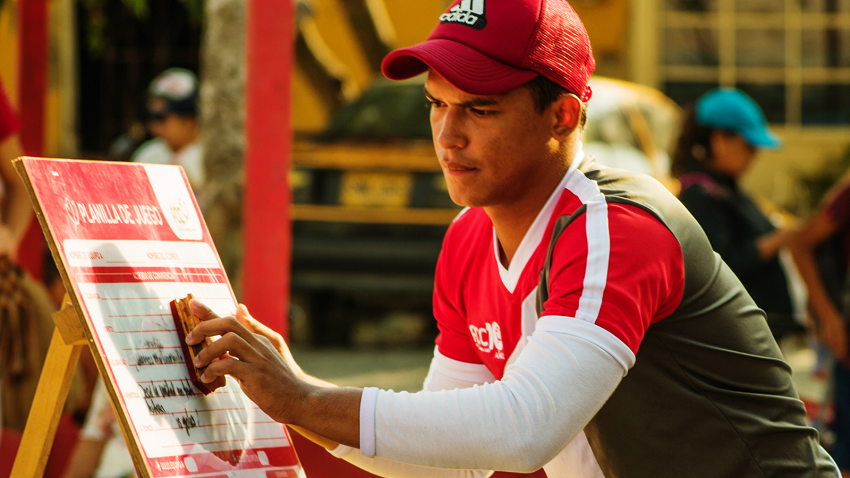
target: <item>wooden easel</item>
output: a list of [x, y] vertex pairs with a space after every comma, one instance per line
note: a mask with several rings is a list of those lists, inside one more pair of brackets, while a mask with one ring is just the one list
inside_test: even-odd
[[25, 428], [11, 473], [11, 478], [30, 478], [43, 476], [60, 418], [82, 348], [87, 345], [87, 340], [76, 311], [67, 293], [63, 300], [61, 309], [53, 314], [55, 328]]

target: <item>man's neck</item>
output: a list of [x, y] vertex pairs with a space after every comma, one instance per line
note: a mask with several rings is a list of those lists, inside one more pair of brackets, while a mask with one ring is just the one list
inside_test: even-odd
[[568, 149], [567, 158], [560, 167], [549, 172], [541, 178], [540, 186], [531, 191], [519, 201], [506, 205], [501, 205], [484, 208], [494, 227], [501, 249], [500, 259], [504, 267], [508, 267], [525, 235], [565, 174], [578, 150], [578, 147]]

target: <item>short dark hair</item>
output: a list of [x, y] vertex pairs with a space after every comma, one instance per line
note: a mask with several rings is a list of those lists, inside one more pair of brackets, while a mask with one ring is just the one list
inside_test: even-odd
[[701, 163], [711, 159], [713, 155], [710, 139], [714, 129], [701, 125], [697, 122], [694, 104], [686, 108], [685, 118], [682, 124], [677, 143], [671, 162], [671, 169], [674, 177], [679, 177], [695, 168]]
[[[539, 75], [521, 86], [528, 89], [531, 94], [537, 112], [541, 114], [564, 94], [574, 94], [562, 86], [547, 78], [541, 75]], [[587, 120], [586, 103], [582, 103], [582, 109], [579, 128], [583, 129]]]

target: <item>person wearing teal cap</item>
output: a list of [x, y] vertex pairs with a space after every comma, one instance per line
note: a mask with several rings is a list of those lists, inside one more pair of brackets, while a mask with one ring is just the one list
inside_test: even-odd
[[695, 112], [697, 123], [703, 126], [718, 130], [737, 133], [746, 143], [755, 148], [777, 149], [781, 147], [781, 140], [770, 130], [760, 107], [745, 93], [739, 90], [731, 88], [720, 88], [711, 91], [700, 98], [697, 103]]
[[789, 292], [788, 279], [778, 252], [791, 241], [793, 231], [778, 227], [765, 216], [750, 196], [740, 188], [739, 179], [751, 164], [760, 149], [779, 149], [782, 142], [770, 129], [760, 107], [745, 92], [730, 88], [717, 88], [703, 95], [690, 110], [684, 123], [673, 159], [673, 174], [679, 177], [681, 185], [679, 198], [704, 229], [714, 249], [737, 275], [758, 306], [766, 312], [769, 325], [777, 342], [788, 332], [803, 332], [803, 327], [795, 317], [796, 306]]

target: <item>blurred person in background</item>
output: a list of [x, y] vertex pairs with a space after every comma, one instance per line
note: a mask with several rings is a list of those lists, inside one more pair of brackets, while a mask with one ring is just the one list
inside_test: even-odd
[[111, 405], [109, 397], [102, 380], [98, 380], [93, 395], [92, 401], [77, 443], [63, 478], [131, 478], [136, 476], [135, 467]]
[[[9, 173], [14, 174], [14, 170], [10, 160], [21, 155], [21, 149], [17, 133], [20, 128], [20, 124], [9, 103], [1, 82], [0, 84], [0, 172], [3, 176], [3, 185], [7, 182], [6, 177]], [[13, 235], [6, 225], [2, 224], [0, 228], [0, 251], [9, 254], [15, 254], [17, 242], [13, 239]], [[0, 380], [0, 411], [2, 411], [2, 380]], [[2, 413], [0, 413], [0, 429], [2, 429], [3, 421]]]
[[771, 331], [778, 343], [788, 332], [803, 332], [804, 328], [795, 317], [797, 311], [789, 287], [789, 280], [779, 254], [793, 236], [793, 230], [779, 228], [761, 211], [754, 200], [740, 188], [739, 180], [754, 160], [759, 149], [779, 149], [781, 140], [770, 130], [760, 107], [746, 94], [739, 90], [721, 87], [702, 96], [690, 110], [683, 125], [673, 159], [673, 174], [679, 177], [681, 184], [680, 199], [703, 228], [714, 249], [738, 277], [757, 305], [766, 312]]
[[203, 152], [200, 140], [200, 130], [198, 118], [198, 80], [191, 71], [180, 68], [171, 68], [163, 72], [154, 79], [149, 87], [147, 107], [148, 127], [154, 138], [141, 145], [132, 158], [133, 162], [180, 165], [185, 171], [193, 190], [197, 193], [205, 181], [203, 162]]
[[2, 214], [0, 224], [0, 254], [13, 258], [29, 224], [32, 214], [32, 207], [26, 190], [22, 181], [11, 162], [15, 158], [23, 155], [18, 135], [21, 125], [9, 101], [1, 82], [0, 84], [0, 175], [3, 179], [0, 183], [0, 200], [2, 200]]
[[[0, 422], [7, 437], [17, 436], [6, 444], [0, 462], [13, 459], [17, 440], [26, 424], [54, 329], [52, 313], [59, 308], [65, 289], [48, 250], [43, 264], [45, 277], [49, 282], [49, 289], [26, 273], [16, 262], [16, 255], [32, 218], [32, 206], [24, 183], [15, 170], [11, 160], [24, 155], [18, 136], [21, 125], [0, 82], [0, 202], [2, 213], [0, 217]], [[96, 374], [93, 359], [86, 353], [81, 356], [82, 370], [72, 381], [66, 402], [65, 411], [57, 430], [57, 440], [76, 440], [78, 424], [74, 424], [73, 417], [85, 414]], [[67, 452], [60, 447], [54, 447], [46, 469], [46, 477], [64, 467]]]
[[[32, 211], [27, 193], [21, 180], [15, 171], [11, 160], [23, 155], [18, 135], [21, 126], [0, 81], [0, 203], [2, 207], [2, 215], [0, 215], [0, 261], [8, 268], [28, 225]], [[14, 325], [11, 320], [0, 320], [0, 345], [4, 344], [3, 335], [9, 336], [13, 328], [18, 329], [21, 325], [18, 320]], [[0, 428], [3, 424], [2, 392], [4, 380], [0, 380]], [[12, 365], [7, 362], [0, 371], [0, 379], [4, 379], [9, 373], [8, 368]], [[2, 358], [10, 358], [11, 352], [2, 354]]]
[[850, 361], [846, 321], [850, 312], [850, 284], [847, 272], [850, 261], [850, 177], [846, 176], [827, 196], [820, 210], [803, 225], [791, 245], [791, 250], [799, 271], [808, 288], [809, 304], [817, 320], [817, 337], [830, 348], [836, 358], [833, 372], [835, 414], [832, 427], [836, 438], [830, 451], [845, 477], [850, 477]]

